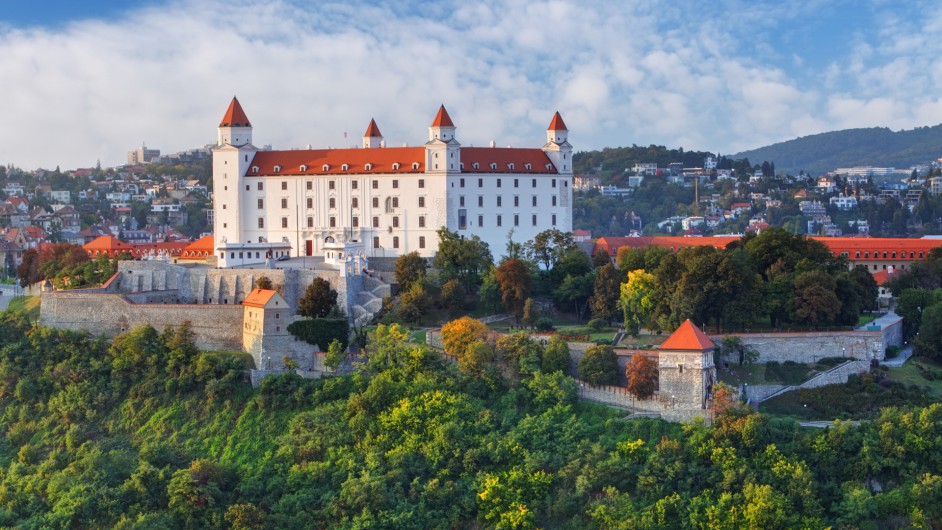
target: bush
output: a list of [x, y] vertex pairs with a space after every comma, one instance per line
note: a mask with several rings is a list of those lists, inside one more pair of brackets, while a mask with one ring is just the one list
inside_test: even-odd
[[891, 345], [886, 347], [885, 351], [885, 355], [886, 359], [892, 359], [896, 357], [899, 353], [900, 348], [895, 345]]
[[546, 317], [541, 317], [543, 318], [538, 319], [535, 324], [535, 328], [539, 331], [551, 331], [555, 328], [552, 320]]
[[288, 332], [299, 339], [317, 346], [324, 352], [333, 340], [338, 340], [342, 346], [342, 350], [346, 350], [349, 336], [349, 325], [346, 319], [317, 318], [296, 320], [287, 327]]
[[608, 322], [603, 319], [596, 318], [589, 321], [587, 325], [590, 328], [595, 331], [600, 331], [604, 329], [608, 326]]
[[578, 373], [580, 378], [593, 385], [613, 384], [617, 380], [618, 372], [618, 366], [617, 357], [612, 347], [605, 345], [598, 345], [588, 348], [578, 363]]

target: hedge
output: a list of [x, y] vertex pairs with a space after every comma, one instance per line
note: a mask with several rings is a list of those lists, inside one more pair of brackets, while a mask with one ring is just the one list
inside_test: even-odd
[[342, 318], [315, 318], [297, 320], [289, 325], [287, 329], [293, 336], [310, 344], [318, 346], [321, 351], [326, 351], [329, 344], [335, 339], [340, 341], [345, 352], [347, 347], [349, 335], [349, 324], [347, 320]]

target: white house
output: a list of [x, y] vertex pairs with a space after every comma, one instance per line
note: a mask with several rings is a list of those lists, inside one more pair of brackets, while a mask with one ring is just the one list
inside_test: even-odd
[[428, 129], [428, 141], [421, 147], [387, 147], [374, 120], [370, 122], [359, 149], [258, 150], [252, 143], [252, 126], [237, 99], [233, 99], [218, 128], [218, 141], [213, 153], [214, 236], [220, 267], [261, 264], [269, 257], [323, 255], [326, 243], [357, 242], [366, 257], [395, 257], [414, 251], [429, 258], [437, 252], [437, 230], [444, 226], [464, 237], [479, 236], [496, 253], [505, 246], [510, 229], [516, 242], [529, 240], [541, 231], [552, 228], [567, 232], [572, 228], [572, 149], [565, 124], [558, 112], [552, 118], [543, 148], [462, 147], [455, 137], [456, 128], [443, 105]]

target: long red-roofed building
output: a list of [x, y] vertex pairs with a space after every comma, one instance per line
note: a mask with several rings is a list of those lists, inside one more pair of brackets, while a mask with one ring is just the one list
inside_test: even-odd
[[370, 120], [359, 148], [262, 151], [252, 145], [252, 127], [239, 101], [234, 97], [219, 125], [217, 146], [213, 151], [215, 253], [220, 267], [257, 265], [272, 257], [322, 255], [327, 247], [342, 242], [356, 246], [368, 258], [393, 258], [414, 251], [428, 258], [436, 253], [438, 241], [437, 230], [443, 226], [466, 238], [478, 236], [493, 249], [503, 248], [511, 229], [516, 240], [524, 241], [551, 227], [568, 233], [572, 224], [572, 150], [566, 126], [558, 112], [552, 117], [543, 147], [530, 148], [464, 147], [455, 139], [456, 124], [442, 104], [428, 128], [427, 142], [414, 147], [387, 147], [375, 119]]
[[[913, 262], [924, 260], [932, 249], [942, 247], [942, 239], [930, 238], [889, 238], [811, 237], [827, 246], [833, 255], [846, 257], [851, 265], [864, 265], [872, 272], [886, 270], [891, 267], [900, 270], [906, 270]], [[645, 248], [651, 246], [666, 248], [673, 252], [684, 248], [702, 246], [713, 246], [717, 248], [725, 248], [729, 243], [739, 240], [739, 236], [687, 237], [671, 236], [642, 236], [640, 237], [603, 237], [596, 240], [595, 249], [605, 249], [614, 258], [620, 248]]]

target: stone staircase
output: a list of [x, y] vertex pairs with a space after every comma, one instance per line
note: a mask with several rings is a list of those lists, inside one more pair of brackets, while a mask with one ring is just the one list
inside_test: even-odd
[[382, 308], [383, 298], [390, 296], [391, 292], [391, 286], [375, 277], [365, 275], [362, 277], [363, 285], [363, 289], [356, 294], [356, 302], [351, 309], [351, 315], [356, 323], [366, 323], [372, 320], [373, 318]]

